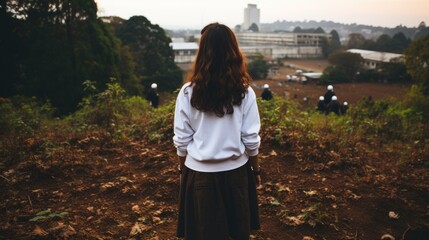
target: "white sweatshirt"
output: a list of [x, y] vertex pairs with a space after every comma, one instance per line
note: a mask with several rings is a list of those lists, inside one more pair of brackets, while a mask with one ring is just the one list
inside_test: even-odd
[[248, 156], [253, 156], [257, 155], [260, 144], [259, 129], [260, 131], [260, 121], [255, 92], [249, 87], [240, 106], [234, 105], [234, 114], [226, 114], [220, 118], [216, 116], [213, 112], [202, 112], [191, 106], [191, 101], [193, 86], [191, 88], [190, 83], [186, 83], [181, 89], [177, 97], [174, 120], [174, 135], [173, 140], [179, 156], [186, 156], [185, 165], [192, 170], [203, 172], [215, 172], [232, 170], [242, 166], [248, 161]]

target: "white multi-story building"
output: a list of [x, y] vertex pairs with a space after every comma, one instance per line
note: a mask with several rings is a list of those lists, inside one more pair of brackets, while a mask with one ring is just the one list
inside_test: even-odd
[[323, 56], [322, 51], [322, 44], [323, 38], [331, 38], [330, 34], [322, 33], [296, 33], [290, 32], [270, 33], [239, 32], [241, 33], [235, 33], [240, 44], [242, 51], [248, 56], [258, 53], [275, 58], [319, 58]]
[[258, 26], [258, 29], [260, 29], [260, 9], [258, 9], [256, 4], [248, 4], [247, 8], [244, 9], [244, 19], [242, 27], [242, 30], [245, 31], [254, 23]]

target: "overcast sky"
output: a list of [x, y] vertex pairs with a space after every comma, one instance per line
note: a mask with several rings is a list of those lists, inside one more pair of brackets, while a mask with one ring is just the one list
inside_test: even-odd
[[394, 27], [401, 24], [410, 27], [416, 27], [422, 20], [429, 24], [429, 0], [255, 0], [251, 1], [237, 0], [97, 0], [100, 16], [117, 16], [127, 19], [132, 16], [142, 15], [149, 19], [152, 23], [168, 29], [199, 29], [209, 23], [216, 21], [232, 27], [243, 22], [243, 12], [248, 3], [256, 4], [260, 11], [261, 23], [269, 23], [279, 20], [297, 21], [312, 20], [329, 20], [346, 24], [353, 23], [387, 27]]

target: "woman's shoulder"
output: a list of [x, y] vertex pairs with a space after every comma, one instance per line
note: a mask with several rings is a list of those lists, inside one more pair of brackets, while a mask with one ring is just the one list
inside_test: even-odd
[[192, 82], [188, 82], [184, 84], [183, 84], [180, 90], [179, 95], [187, 95], [192, 92], [192, 87], [193, 87], [191, 83]]
[[246, 96], [251, 98], [255, 98], [256, 96], [256, 95], [252, 87], [250, 86], [248, 86], [246, 90]]

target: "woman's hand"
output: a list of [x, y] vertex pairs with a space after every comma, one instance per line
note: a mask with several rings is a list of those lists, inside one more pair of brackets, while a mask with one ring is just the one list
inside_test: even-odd
[[256, 185], [258, 188], [261, 184], [261, 168], [259, 164], [258, 155], [254, 156], [250, 156], [249, 159], [252, 169]]

